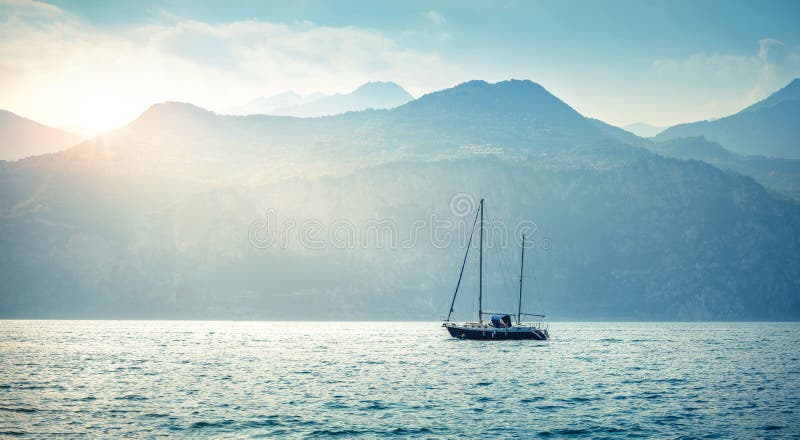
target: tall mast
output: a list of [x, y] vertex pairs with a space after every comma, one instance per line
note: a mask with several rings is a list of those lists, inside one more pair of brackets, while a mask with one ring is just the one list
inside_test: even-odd
[[523, 233], [522, 238], [521, 261], [520, 275], [519, 280], [519, 294], [518, 305], [517, 324], [520, 325], [521, 321], [521, 303], [523, 287], [524, 260], [525, 240], [525, 236]]
[[479, 293], [478, 300], [479, 310], [478, 315], [479, 319], [479, 323], [483, 323], [482, 318], [483, 314], [482, 309], [482, 290], [483, 254], [483, 243], [484, 209], [484, 199], [480, 199], [480, 224], [479, 235], [480, 239], [479, 254]]

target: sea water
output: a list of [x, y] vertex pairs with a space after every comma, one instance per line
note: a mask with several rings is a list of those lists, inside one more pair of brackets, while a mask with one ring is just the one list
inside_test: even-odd
[[714, 437], [718, 438], [789, 437], [800, 435], [800, 324], [794, 323], [550, 323], [550, 341], [475, 341], [451, 339], [439, 323], [315, 322], [65, 321], [0, 321], [0, 434], [45, 437], [76, 435], [112, 438], [125, 436], [292, 437], [516, 437]]

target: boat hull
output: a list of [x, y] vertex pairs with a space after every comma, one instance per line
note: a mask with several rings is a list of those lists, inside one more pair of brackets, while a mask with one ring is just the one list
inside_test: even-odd
[[549, 336], [547, 330], [530, 327], [494, 328], [492, 327], [473, 327], [453, 325], [445, 325], [446, 328], [452, 337], [460, 339], [485, 340], [547, 340]]

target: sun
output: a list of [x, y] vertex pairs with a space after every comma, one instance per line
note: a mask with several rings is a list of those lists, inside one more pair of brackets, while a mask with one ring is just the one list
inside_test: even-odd
[[121, 127], [132, 121], [148, 107], [152, 98], [151, 94], [143, 92], [141, 84], [130, 78], [120, 78], [86, 72], [82, 75], [69, 75], [46, 88], [48, 93], [38, 96], [40, 102], [58, 103], [58, 105], [45, 105], [46, 112], [59, 115], [60, 127], [68, 127], [87, 135], [94, 135]]
[[86, 99], [80, 106], [82, 110], [76, 121], [76, 125], [97, 134], [118, 128], [126, 124], [132, 120], [137, 116], [137, 111], [129, 107], [132, 107], [119, 97], [109, 95], [89, 94]]

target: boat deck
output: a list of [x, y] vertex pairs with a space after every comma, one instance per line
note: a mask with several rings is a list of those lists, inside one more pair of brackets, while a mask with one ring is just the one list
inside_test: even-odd
[[503, 328], [496, 328], [484, 323], [466, 323], [462, 324], [446, 323], [444, 325], [452, 337], [463, 339], [498, 340], [514, 339], [515, 340], [523, 339], [542, 340], [547, 340], [549, 337], [547, 330], [535, 324], [514, 326]]

